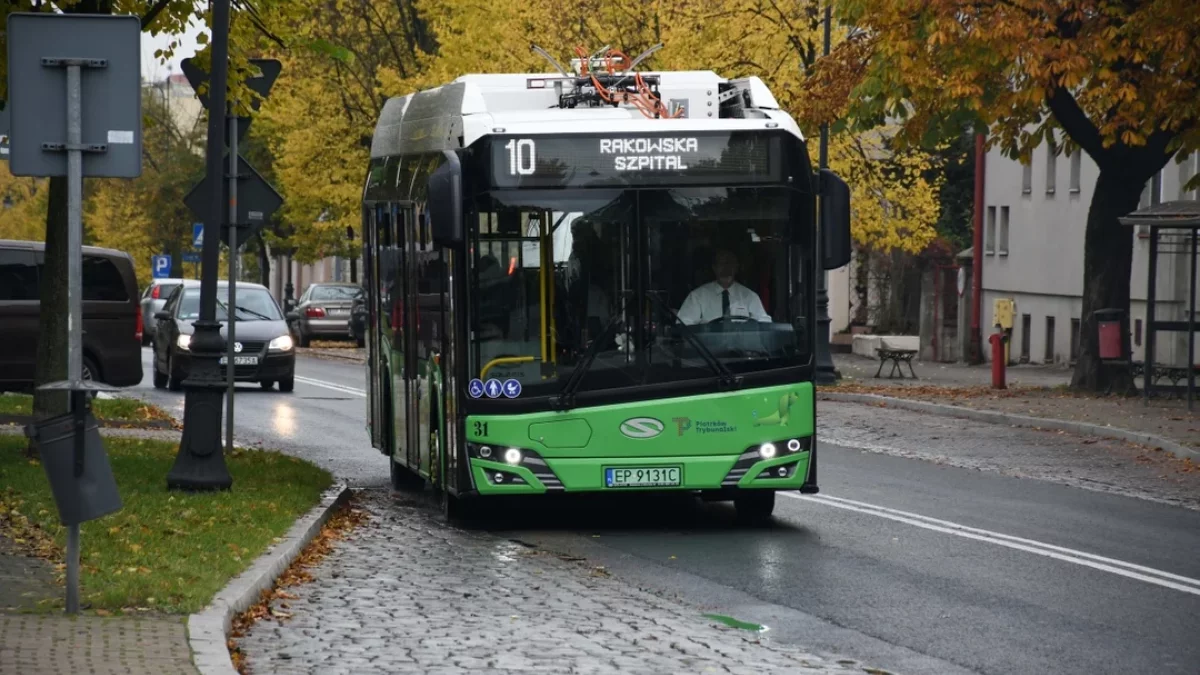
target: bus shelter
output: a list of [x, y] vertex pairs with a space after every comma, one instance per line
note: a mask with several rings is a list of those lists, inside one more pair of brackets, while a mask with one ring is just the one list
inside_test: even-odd
[[[1153, 205], [1133, 212], [1119, 219], [1124, 226], [1144, 227], [1149, 239], [1149, 255], [1147, 285], [1146, 349], [1143, 373], [1143, 393], [1147, 405], [1156, 379], [1157, 365], [1155, 360], [1156, 332], [1184, 332], [1187, 336], [1186, 360], [1183, 369], [1188, 409], [1193, 411], [1196, 394], [1196, 333], [1198, 329], [1196, 312], [1197, 288], [1198, 242], [1200, 238], [1200, 201], [1173, 201]], [[1156, 310], [1158, 267], [1160, 252], [1185, 256], [1188, 261], [1188, 283], [1186, 320], [1157, 320]]]

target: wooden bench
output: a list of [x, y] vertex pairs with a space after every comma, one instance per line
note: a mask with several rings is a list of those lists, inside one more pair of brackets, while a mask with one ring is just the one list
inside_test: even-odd
[[912, 360], [917, 354], [918, 350], [901, 349], [897, 349], [884, 346], [875, 349], [880, 361], [880, 365], [875, 377], [880, 378], [883, 367], [889, 362], [893, 363], [888, 378], [893, 380], [898, 373], [901, 379], [905, 379], [901, 365], [907, 363], [912, 379], [919, 379], [915, 374], [912, 364]]

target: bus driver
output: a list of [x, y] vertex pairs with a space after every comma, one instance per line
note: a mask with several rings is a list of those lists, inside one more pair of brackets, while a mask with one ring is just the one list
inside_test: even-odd
[[748, 318], [761, 322], [772, 322], [772, 318], [765, 310], [759, 297], [755, 292], [735, 281], [734, 278], [738, 270], [738, 262], [736, 256], [728, 250], [718, 250], [714, 256], [713, 270], [715, 281], [700, 286], [689, 293], [678, 313], [680, 320], [687, 325], [706, 323], [724, 317], [735, 317]]

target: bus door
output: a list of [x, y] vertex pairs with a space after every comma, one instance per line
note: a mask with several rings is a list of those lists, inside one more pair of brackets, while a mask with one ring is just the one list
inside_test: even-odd
[[369, 394], [367, 401], [367, 416], [372, 446], [390, 454], [389, 440], [384, 421], [387, 419], [383, 404], [386, 383], [381, 379], [380, 325], [381, 307], [385, 293], [381, 281], [379, 253], [381, 231], [386, 228], [389, 215], [387, 205], [376, 204], [364, 207], [362, 235], [365, 286], [369, 291], [366, 295], [367, 325], [364, 330], [367, 350], [367, 386]]
[[425, 467], [420, 463], [420, 401], [421, 375], [417, 360], [418, 322], [417, 306], [419, 301], [416, 282], [419, 249], [416, 236], [415, 213], [413, 205], [407, 204], [400, 207], [398, 223], [405, 264], [402, 269], [403, 292], [398, 310], [399, 332], [399, 344], [401, 344], [402, 379], [397, 390], [402, 392], [403, 407], [398, 407], [397, 414], [398, 421], [403, 418], [403, 435], [398, 435], [405, 450], [404, 455], [406, 464], [416, 473]]

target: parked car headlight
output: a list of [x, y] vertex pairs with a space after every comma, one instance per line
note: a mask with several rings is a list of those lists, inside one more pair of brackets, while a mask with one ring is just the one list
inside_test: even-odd
[[293, 349], [293, 341], [291, 337], [286, 335], [273, 339], [269, 344], [269, 350], [274, 351], [289, 351]]
[[190, 348], [191, 335], [184, 334], [180, 334], [177, 338], [177, 347], [182, 350], [189, 350]]

